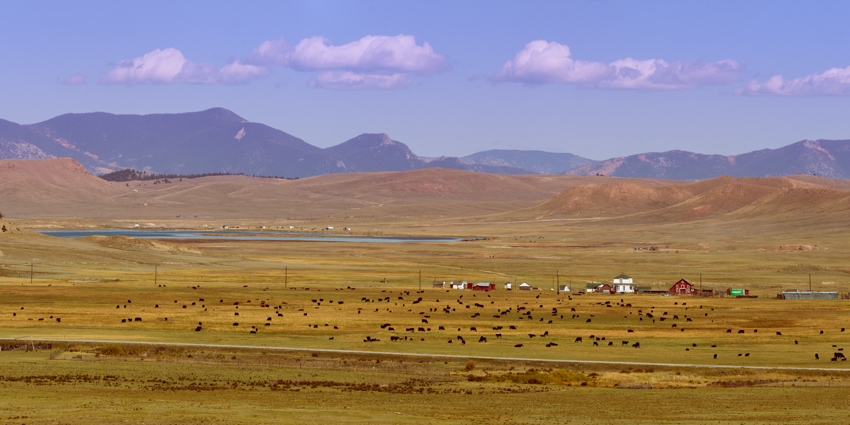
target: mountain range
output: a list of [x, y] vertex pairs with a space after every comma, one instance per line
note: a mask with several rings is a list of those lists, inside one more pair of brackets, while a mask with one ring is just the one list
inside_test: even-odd
[[648, 153], [596, 161], [566, 153], [514, 150], [492, 150], [461, 157], [426, 158], [413, 153], [409, 147], [385, 134], [362, 134], [338, 145], [323, 149], [282, 131], [260, 123], [253, 123], [226, 109], [214, 108], [205, 111], [175, 114], [121, 115], [102, 113], [65, 114], [37, 124], [26, 125], [0, 120], [0, 159], [74, 158], [95, 175], [130, 168], [151, 173], [194, 174], [218, 172], [287, 177], [305, 177], [325, 174], [411, 170], [435, 167], [496, 174], [564, 174], [692, 180], [706, 179], [724, 175], [739, 177], [761, 177], [807, 174], [839, 179], [850, 178], [850, 140], [806, 140], [777, 149], [766, 149], [734, 156], [707, 155], [677, 150], [660, 153]]

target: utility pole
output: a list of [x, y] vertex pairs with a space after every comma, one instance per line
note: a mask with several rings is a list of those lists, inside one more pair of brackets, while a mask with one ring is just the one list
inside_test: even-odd
[[285, 267], [285, 288], [288, 287], [288, 267], [289, 266]]
[[33, 281], [33, 271], [34, 269], [33, 270], [34, 265], [33, 267], [33, 262], [31, 262], [31, 277], [30, 282], [32, 285]]
[[810, 293], [812, 291], [811, 274], [810, 272], [809, 274], [809, 289]]
[[702, 283], [702, 274], [701, 272], [699, 276], [700, 288], [700, 292], [702, 295], [703, 290]]
[[419, 291], [421, 291], [421, 268], [419, 271]]
[[560, 271], [556, 270], [557, 286], [556, 291], [557, 289], [557, 293], [560, 293], [559, 272]]
[[158, 278], [158, 266], [159, 265], [155, 264], [155, 285], [157, 284]]

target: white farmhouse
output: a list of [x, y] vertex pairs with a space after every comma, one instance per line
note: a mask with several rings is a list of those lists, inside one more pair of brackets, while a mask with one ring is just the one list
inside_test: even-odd
[[624, 274], [622, 274], [615, 277], [613, 281], [613, 285], [615, 293], [635, 293], [635, 286], [632, 277], [628, 276]]

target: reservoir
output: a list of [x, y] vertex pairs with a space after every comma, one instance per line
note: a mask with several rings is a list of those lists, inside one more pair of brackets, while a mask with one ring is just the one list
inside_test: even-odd
[[394, 243], [403, 242], [457, 242], [462, 238], [432, 237], [378, 236], [374, 237], [362, 236], [350, 236], [335, 234], [292, 232], [230, 230], [226, 231], [163, 230], [135, 230], [113, 229], [94, 229], [92, 230], [37, 230], [42, 234], [56, 237], [75, 238], [90, 236], [126, 236], [144, 239], [212, 239], [235, 240], [276, 241], [318, 241], [351, 242]]

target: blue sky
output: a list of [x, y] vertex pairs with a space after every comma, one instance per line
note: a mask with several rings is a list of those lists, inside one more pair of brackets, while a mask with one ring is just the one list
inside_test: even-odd
[[385, 132], [423, 156], [461, 156], [488, 149], [533, 149], [573, 153], [593, 159], [675, 149], [726, 155], [779, 147], [804, 139], [850, 139], [850, 48], [848, 2], [722, 1], [345, 1], [186, 1], [174, 2], [29, 1], [0, 3], [5, 25], [0, 26], [0, 118], [23, 124], [36, 123], [64, 113], [101, 111], [122, 114], [177, 113], [224, 106], [251, 121], [265, 123], [323, 148], [367, 132]]

